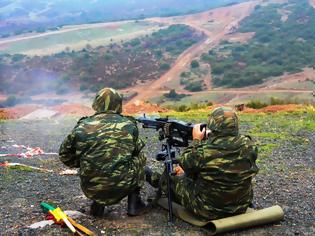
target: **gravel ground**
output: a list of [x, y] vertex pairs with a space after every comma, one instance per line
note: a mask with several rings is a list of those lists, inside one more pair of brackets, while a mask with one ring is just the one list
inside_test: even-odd
[[[54, 170], [54, 173], [47, 173], [14, 169], [5, 169], [0, 167], [0, 179], [1, 183], [0, 190], [1, 198], [0, 219], [0, 235], [71, 235], [68, 230], [57, 225], [48, 226], [42, 229], [33, 230], [28, 228], [30, 224], [46, 219], [39, 206], [41, 201], [46, 201], [55, 204], [65, 210], [79, 210], [87, 214], [78, 221], [100, 235], [149, 235], [207, 235], [207, 230], [192, 226], [180, 220], [176, 220], [173, 226], [167, 226], [167, 212], [159, 208], [153, 208], [151, 212], [145, 216], [129, 218], [126, 214], [126, 198], [120, 204], [109, 207], [109, 215], [95, 219], [88, 215], [90, 200], [85, 197], [80, 189], [78, 176], [62, 176], [57, 173], [66, 168], [58, 159], [57, 155], [44, 155], [26, 159], [11, 157], [1, 157], [0, 161], [18, 162]], [[315, 203], [315, 192], [314, 188], [315, 176], [315, 134], [308, 131], [300, 131], [297, 135], [310, 141], [306, 144], [293, 141], [286, 141], [281, 143], [280, 147], [274, 150], [268, 159], [258, 163], [261, 170], [254, 181], [255, 187], [255, 197], [254, 201], [258, 209], [278, 204], [285, 210], [285, 219], [278, 223], [230, 233], [225, 235], [315, 235], [314, 215]], [[12, 148], [12, 144], [21, 144], [33, 147], [39, 146], [47, 152], [57, 152], [60, 144], [66, 135], [74, 126], [75, 120], [71, 119], [64, 119], [60, 120], [22, 121], [11, 121], [0, 123], [0, 153], [15, 153], [20, 151], [16, 148]], [[162, 164], [153, 160], [154, 155], [159, 149], [160, 144], [152, 130], [141, 130], [142, 136], [149, 137], [145, 151], [151, 166], [157, 167]], [[143, 193], [144, 197], [152, 196], [155, 192], [147, 184]], [[249, 129], [243, 125], [242, 130]]]

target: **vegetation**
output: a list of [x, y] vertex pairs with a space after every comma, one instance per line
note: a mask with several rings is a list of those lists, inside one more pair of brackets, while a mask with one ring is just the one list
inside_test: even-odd
[[[215, 50], [211, 50], [208, 55], [203, 55], [201, 60], [210, 62], [212, 67], [213, 80], [214, 86], [241, 87], [261, 83], [266, 79], [273, 76], [279, 76], [285, 73], [295, 73], [300, 71], [307, 67], [315, 67], [315, 11], [309, 4], [307, 0], [291, 0], [286, 4], [279, 5], [273, 4], [262, 7], [257, 7], [252, 15], [248, 17], [241, 23], [240, 32], [255, 32], [255, 36], [246, 44], [232, 44], [225, 41]], [[283, 20], [279, 12], [279, 8], [289, 13], [287, 20]]]
[[[64, 94], [72, 90], [90, 91], [95, 92], [104, 87], [112, 87], [118, 89], [134, 85], [138, 81], [153, 80], [160, 77], [161, 74], [168, 70], [179, 54], [202, 38], [203, 36], [197, 33], [189, 27], [184, 25], [173, 25], [145, 37], [138, 38], [119, 44], [113, 42], [107, 46], [101, 46], [94, 48], [88, 45], [82, 50], [77, 52], [68, 50], [51, 56], [41, 56], [29, 57], [18, 55], [10, 55], [6, 54], [0, 56], [0, 91], [7, 93], [14, 93], [22, 91], [25, 93], [37, 93], [54, 90], [59, 94]], [[34, 90], [32, 85], [36, 85], [37, 90]]]
[[185, 87], [185, 89], [189, 91], [194, 92], [202, 91], [203, 89], [203, 82], [201, 81], [193, 81], [195, 82], [188, 83]]
[[185, 71], [180, 74], [180, 85], [184, 86], [185, 89], [192, 92], [196, 92], [204, 90], [205, 85], [204, 82], [205, 75], [206, 77], [209, 72], [208, 67], [205, 63], [200, 63], [196, 60], [191, 61], [191, 67], [189, 71]]
[[171, 89], [169, 92], [169, 93], [164, 94], [164, 97], [169, 99], [170, 100], [177, 100], [175, 101], [179, 100], [184, 97], [188, 95], [184, 94], [180, 94], [176, 93], [175, 89]]
[[200, 67], [199, 66], [199, 62], [197, 60], [193, 60], [191, 63], [191, 67], [192, 69]]
[[247, 103], [246, 106], [250, 108], [258, 109], [269, 106], [270, 105], [278, 105], [293, 104], [297, 104], [301, 103], [301, 102], [297, 100], [287, 99], [280, 99], [275, 97], [271, 97], [269, 102], [268, 103], [259, 101], [260, 100], [253, 100]]
[[208, 107], [214, 105], [210, 102], [203, 102], [199, 103], [192, 103], [177, 105], [173, 105], [165, 106], [169, 109], [171, 109], [177, 112], [184, 112], [196, 110], [204, 109]]

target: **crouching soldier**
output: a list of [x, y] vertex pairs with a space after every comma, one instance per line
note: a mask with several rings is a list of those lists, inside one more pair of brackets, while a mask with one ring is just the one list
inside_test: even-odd
[[[178, 159], [180, 168], [176, 168], [177, 175], [173, 177], [171, 182], [173, 199], [184, 207], [196, 216], [208, 220], [222, 218], [238, 214], [244, 213], [251, 204], [253, 199], [252, 178], [259, 171], [255, 163], [257, 156], [257, 150], [250, 136], [239, 135], [239, 124], [237, 115], [232, 109], [224, 107], [220, 107], [212, 111], [208, 119], [208, 128], [212, 131], [206, 140], [202, 140], [205, 134], [205, 130], [200, 131], [200, 125], [196, 125], [193, 130], [193, 144], [186, 149]], [[154, 187], [158, 187], [159, 183], [163, 191], [167, 191], [163, 175], [160, 180], [161, 175], [146, 168], [146, 180]]]
[[114, 89], [106, 88], [98, 92], [95, 98], [92, 106], [96, 113], [91, 116], [81, 118], [70, 134], [67, 137], [62, 144], [59, 151], [60, 159], [65, 165], [75, 168], [80, 168], [81, 187], [85, 195], [89, 198], [93, 200], [90, 211], [93, 216], [99, 216], [103, 215], [105, 205], [106, 206], [115, 204], [128, 195], [128, 206], [127, 213], [131, 216], [143, 214], [146, 207], [140, 197], [140, 189], [144, 181], [144, 168], [146, 160], [141, 151], [144, 145], [138, 135], [138, 129], [135, 121], [133, 118], [121, 115], [122, 109], [122, 98]]

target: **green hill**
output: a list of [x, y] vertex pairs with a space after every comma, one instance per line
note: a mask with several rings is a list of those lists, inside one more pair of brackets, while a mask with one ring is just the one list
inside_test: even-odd
[[310, 6], [308, 0], [290, 0], [285, 4], [273, 4], [266, 6], [258, 6], [253, 13], [242, 22], [238, 32], [255, 32], [255, 36], [245, 44], [230, 43], [225, 41], [216, 49], [209, 51], [209, 55], [203, 55], [202, 59], [210, 63], [212, 67], [213, 83], [215, 86], [236, 87], [242, 87], [261, 83], [273, 76], [279, 76], [285, 73], [295, 73], [300, 71], [307, 67], [311, 67], [315, 68], [315, 9]]

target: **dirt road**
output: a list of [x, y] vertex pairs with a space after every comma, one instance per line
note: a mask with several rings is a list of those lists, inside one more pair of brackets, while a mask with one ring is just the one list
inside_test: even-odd
[[[199, 57], [202, 53], [207, 51], [218, 44], [226, 35], [230, 33], [238, 26], [239, 22], [251, 13], [254, 8], [261, 1], [251, 1], [253, 2], [248, 2], [220, 8], [201, 13], [183, 16], [164, 18], [155, 18], [147, 19], [150, 21], [168, 24], [186, 24], [205, 34], [207, 38], [204, 40], [194, 45], [182, 53], [178, 58], [170, 70], [163, 75], [160, 79], [156, 80], [149, 84], [132, 88], [129, 90], [139, 94], [132, 99], [127, 103], [133, 103], [139, 100], [143, 101], [147, 100], [158, 93], [158, 91], [167, 89], [166, 85], [170, 80], [179, 79], [179, 74], [189, 67], [190, 63], [194, 58]], [[207, 24], [210, 22], [215, 22], [215, 27]]]

